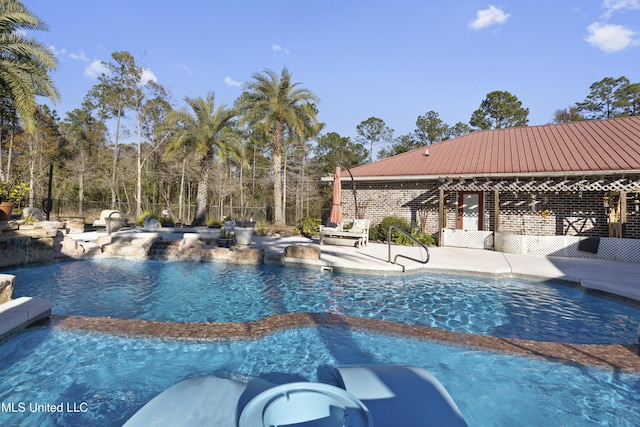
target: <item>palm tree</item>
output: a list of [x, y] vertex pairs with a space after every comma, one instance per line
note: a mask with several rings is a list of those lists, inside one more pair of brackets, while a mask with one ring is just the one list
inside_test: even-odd
[[200, 170], [196, 199], [196, 208], [192, 225], [204, 225], [206, 220], [209, 186], [209, 174], [217, 153], [219, 158], [224, 159], [227, 129], [231, 126], [236, 110], [226, 108], [225, 104], [215, 107], [214, 93], [210, 92], [205, 98], [200, 97], [196, 98], [186, 97], [185, 101], [191, 109], [192, 113], [185, 110], [172, 110], [166, 115], [167, 124], [174, 129], [174, 134], [166, 150], [167, 154], [172, 155], [183, 149], [193, 152], [199, 158]]
[[59, 94], [48, 74], [56, 67], [57, 61], [52, 51], [25, 34], [25, 30], [47, 30], [45, 23], [27, 9], [21, 2], [14, 0], [0, 0], [0, 89], [8, 94], [12, 100], [23, 124], [28, 131], [32, 130], [35, 122], [34, 117], [37, 107], [36, 96], [45, 96], [56, 102], [59, 98]]
[[287, 133], [294, 133], [303, 138], [311, 133], [317, 122], [316, 118], [317, 112], [315, 105], [319, 100], [311, 91], [298, 87], [300, 83], [292, 83], [290, 73], [285, 66], [279, 76], [275, 71], [266, 70], [262, 73], [257, 73], [252, 76], [253, 80], [245, 85], [245, 91], [239, 99], [238, 104], [243, 112], [242, 121], [251, 125], [256, 123], [263, 122], [268, 132], [272, 154], [272, 161], [274, 185], [274, 224], [285, 224], [285, 215], [282, 197], [282, 147]]

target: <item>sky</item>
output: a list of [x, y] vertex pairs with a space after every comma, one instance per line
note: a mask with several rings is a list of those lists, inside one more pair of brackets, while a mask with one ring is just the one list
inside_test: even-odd
[[371, 116], [380, 118], [399, 136], [414, 131], [417, 117], [434, 110], [446, 124], [466, 123], [488, 93], [498, 90], [513, 93], [529, 111], [529, 126], [551, 123], [554, 112], [586, 99], [591, 84], [604, 78], [625, 76], [633, 82], [640, 82], [640, 0], [497, 0], [493, 2], [470, 0], [446, 1], [252, 0], [219, 1], [215, 0], [22, 0], [25, 5], [46, 23], [50, 30], [28, 33], [55, 52], [59, 63], [52, 77], [63, 99], [53, 107], [61, 118], [80, 104], [103, 70], [102, 61], [111, 61], [112, 52], [128, 50], [145, 69], [145, 76], [169, 89], [175, 108], [184, 107], [184, 97], [204, 96], [213, 90], [217, 102], [231, 105], [254, 75], [268, 69], [279, 72], [287, 66], [295, 81], [319, 97], [319, 120], [326, 124], [323, 133], [336, 132], [342, 136], [357, 137], [356, 126]]

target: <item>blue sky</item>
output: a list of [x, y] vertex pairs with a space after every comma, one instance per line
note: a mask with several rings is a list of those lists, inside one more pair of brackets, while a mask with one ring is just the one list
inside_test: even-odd
[[24, 0], [24, 4], [49, 25], [49, 31], [31, 34], [55, 50], [60, 62], [53, 78], [63, 98], [55, 107], [60, 117], [78, 106], [100, 72], [100, 61], [110, 61], [113, 51], [128, 50], [156, 81], [168, 88], [178, 108], [185, 96], [202, 96], [214, 90], [217, 102], [233, 103], [252, 74], [268, 69], [279, 71], [285, 66], [292, 72], [294, 80], [320, 97], [319, 118], [326, 124], [325, 132], [335, 132], [355, 138], [357, 124], [371, 116], [379, 117], [399, 135], [414, 131], [416, 118], [433, 109], [446, 123], [467, 122], [489, 91], [506, 90], [517, 96], [530, 111], [530, 126], [551, 122], [554, 111], [584, 100], [592, 83], [607, 77], [625, 76], [633, 82], [640, 82], [640, 0], [597, 0], [403, 1], [294, 0], [248, 1], [183, 0], [179, 2], [160, 0]]

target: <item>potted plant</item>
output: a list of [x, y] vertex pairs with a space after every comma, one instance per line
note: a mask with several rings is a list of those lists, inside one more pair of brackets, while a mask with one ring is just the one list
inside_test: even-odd
[[216, 219], [213, 218], [208, 220], [207, 226], [210, 228], [214, 228], [218, 229], [222, 228], [222, 222]]
[[251, 217], [248, 221], [243, 219], [237, 222], [234, 227], [234, 232], [235, 236], [236, 244], [241, 245], [246, 245], [250, 244], [251, 238], [254, 232], [255, 226], [256, 224]]
[[222, 228], [219, 235], [217, 239], [217, 242], [219, 247], [230, 248], [234, 235], [232, 232]]
[[14, 184], [7, 181], [0, 181], [0, 221], [8, 221], [16, 204], [22, 200], [26, 196], [29, 191], [29, 185], [26, 183], [16, 183]]
[[233, 230], [233, 229], [235, 225], [235, 221], [231, 216], [227, 216], [223, 218], [223, 227], [229, 231]]
[[256, 223], [253, 219], [252, 215], [250, 213], [249, 215], [249, 219], [245, 219], [248, 217], [245, 215], [241, 215], [239, 220], [236, 223], [237, 226], [244, 227], [248, 227], [255, 228]]

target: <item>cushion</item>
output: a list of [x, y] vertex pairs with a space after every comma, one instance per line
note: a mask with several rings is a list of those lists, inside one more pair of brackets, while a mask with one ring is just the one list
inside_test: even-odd
[[353, 221], [353, 225], [351, 229], [351, 231], [357, 232], [361, 232], [366, 230], [367, 225], [367, 221], [363, 219], [357, 219]]

